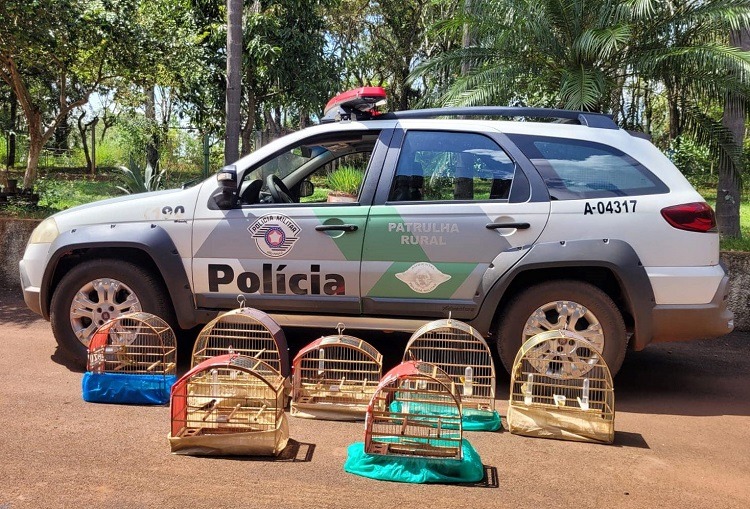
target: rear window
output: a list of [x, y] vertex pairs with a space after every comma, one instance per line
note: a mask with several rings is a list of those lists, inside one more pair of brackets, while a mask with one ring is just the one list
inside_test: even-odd
[[660, 194], [669, 192], [668, 187], [646, 168], [630, 156], [612, 147], [588, 141], [520, 135], [508, 136], [518, 145], [540, 172], [547, 186], [552, 199], [562, 200]]

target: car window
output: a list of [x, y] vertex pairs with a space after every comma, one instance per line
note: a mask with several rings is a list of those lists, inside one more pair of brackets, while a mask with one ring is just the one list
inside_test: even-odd
[[489, 138], [480, 134], [430, 131], [408, 131], [401, 149], [394, 178], [390, 188], [389, 201], [505, 200], [509, 198], [516, 167], [515, 163], [502, 148]]
[[538, 169], [547, 185], [551, 198], [560, 200], [571, 199], [657, 194], [669, 192], [667, 186], [652, 173], [630, 156], [612, 147], [588, 141], [520, 135], [509, 135]]
[[[269, 194], [266, 182], [269, 175], [277, 175], [289, 190], [294, 202], [303, 203], [341, 201], [357, 201], [363, 179], [379, 133], [370, 131], [366, 133], [351, 133], [320, 136], [300, 142], [245, 173], [241, 188], [241, 203], [245, 205], [270, 202]], [[307, 182], [306, 190], [312, 194], [301, 195], [301, 182]], [[336, 200], [337, 196], [346, 196], [346, 199]]]

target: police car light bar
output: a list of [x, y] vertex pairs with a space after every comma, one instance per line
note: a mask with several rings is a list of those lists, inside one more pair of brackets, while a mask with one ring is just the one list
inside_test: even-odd
[[371, 118], [377, 113], [373, 111], [378, 106], [385, 104], [386, 100], [386, 92], [384, 88], [380, 87], [360, 87], [342, 93], [332, 98], [325, 106], [323, 121], [327, 122], [341, 120], [363, 120]]

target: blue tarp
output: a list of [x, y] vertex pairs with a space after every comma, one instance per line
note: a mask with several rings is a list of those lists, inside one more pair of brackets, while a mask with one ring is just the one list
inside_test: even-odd
[[127, 404], [161, 405], [169, 403], [171, 386], [176, 382], [176, 375], [159, 375], [115, 373], [97, 373], [85, 372], [82, 381], [82, 393], [84, 401], [91, 402]]
[[368, 454], [364, 452], [364, 442], [355, 442], [349, 446], [347, 459], [344, 465], [344, 471], [357, 475], [374, 479], [410, 483], [471, 483], [481, 481], [484, 477], [484, 468], [478, 453], [466, 439], [462, 439], [462, 460], [389, 455]]

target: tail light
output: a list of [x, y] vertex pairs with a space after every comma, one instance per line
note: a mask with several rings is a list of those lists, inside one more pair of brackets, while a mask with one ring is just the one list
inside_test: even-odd
[[661, 209], [661, 214], [670, 225], [678, 229], [695, 232], [711, 232], [716, 231], [716, 221], [713, 209], [706, 202], [695, 202], [668, 207]]

